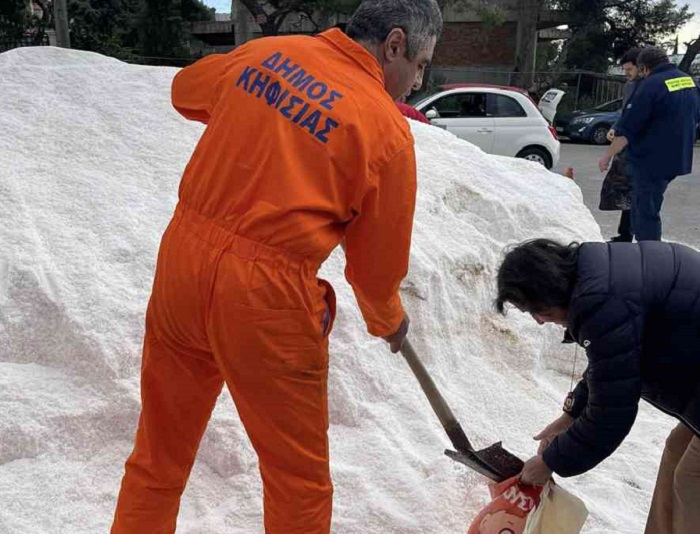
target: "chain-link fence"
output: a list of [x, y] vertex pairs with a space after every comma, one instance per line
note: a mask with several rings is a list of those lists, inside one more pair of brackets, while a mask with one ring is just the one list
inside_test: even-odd
[[40, 31], [35, 28], [26, 28], [23, 26], [12, 22], [3, 17], [0, 17], [0, 53], [16, 48], [31, 46], [45, 46], [50, 44], [49, 37], [45, 31]]
[[141, 65], [156, 66], [179, 67], [185, 67], [190, 65], [197, 61], [200, 57], [188, 58], [160, 57], [151, 57], [135, 55], [131, 55], [123, 59], [124, 62]]

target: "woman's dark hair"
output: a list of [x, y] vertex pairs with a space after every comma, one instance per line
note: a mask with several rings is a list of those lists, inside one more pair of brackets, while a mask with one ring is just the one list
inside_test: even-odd
[[515, 246], [508, 251], [498, 271], [497, 280], [498, 295], [495, 303], [498, 311], [504, 313], [506, 303], [511, 303], [526, 311], [537, 313], [556, 307], [568, 308], [576, 279], [579, 244], [574, 242], [566, 246], [550, 239], [535, 239]]

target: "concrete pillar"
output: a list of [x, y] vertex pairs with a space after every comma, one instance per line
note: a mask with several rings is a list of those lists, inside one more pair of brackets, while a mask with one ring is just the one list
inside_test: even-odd
[[538, 39], [538, 31], [537, 27], [542, 4], [542, 0], [530, 0], [528, 1], [523, 1], [518, 12], [516, 47], [516, 66], [519, 73], [519, 81], [518, 85], [527, 89], [533, 84], [534, 78], [533, 71], [535, 70], [537, 45]]
[[54, 13], [56, 32], [56, 44], [58, 47], [69, 48], [71, 47], [70, 43], [70, 39], [68, 19], [67, 0], [54, 0]]
[[232, 0], [231, 15], [232, 23], [234, 27], [236, 45], [242, 44], [252, 39], [255, 33], [260, 31], [259, 27], [246, 7], [238, 0]]

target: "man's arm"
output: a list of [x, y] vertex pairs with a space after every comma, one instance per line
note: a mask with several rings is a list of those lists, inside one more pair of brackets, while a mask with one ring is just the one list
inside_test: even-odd
[[586, 381], [588, 392], [588, 399], [584, 410], [566, 432], [555, 438], [543, 454], [544, 463], [552, 470], [562, 476], [578, 475], [591, 469], [613, 453], [629, 432], [636, 417], [641, 393], [641, 322], [638, 314], [632, 311], [623, 300], [600, 295], [587, 297], [586, 309], [593, 310], [582, 326], [580, 334], [589, 344], [588, 348], [589, 364]]
[[214, 54], [202, 59], [178, 72], [173, 79], [171, 93], [172, 103], [176, 110], [186, 119], [198, 121], [207, 124], [215, 103], [216, 85], [223, 74], [228, 64], [228, 55]]
[[[626, 119], [626, 114], [632, 113], [633, 108], [637, 112], [640, 110], [633, 105], [628, 108], [627, 104], [631, 102], [636, 95], [639, 84], [639, 81], [635, 82], [627, 82], [624, 90], [623, 107], [621, 115], [616, 121], [608, 133], [607, 138], [611, 143], [606, 152], [599, 160], [599, 168], [600, 172], [604, 172], [608, 170], [610, 163], [615, 156], [622, 152], [629, 142], [626, 132], [627, 126], [623, 120]], [[646, 97], [643, 93], [640, 97], [634, 99], [644, 106]], [[646, 111], [651, 112], [651, 108], [648, 104]], [[642, 118], [645, 112], [642, 112], [637, 119]], [[648, 115], [644, 121], [648, 120]]]
[[[631, 97], [634, 93], [637, 86], [639, 80], [634, 80], [626, 82], [623, 88], [623, 93], [622, 112], [621, 114], [612, 126], [610, 131], [613, 132], [613, 138], [616, 131], [617, 133], [617, 127], [620, 121], [628, 103]], [[614, 139], [609, 138], [610, 142]]]
[[599, 168], [600, 172], [604, 172], [608, 169], [613, 157], [617, 155], [624, 150], [624, 149], [628, 144], [628, 140], [625, 136], [621, 136], [615, 135], [615, 136], [611, 144], [606, 151], [606, 153], [600, 158], [599, 163]]
[[655, 107], [655, 100], [653, 88], [648, 80], [639, 82], [629, 101], [616, 125], [616, 136], [622, 136], [633, 142], [647, 127], [652, 118]]
[[380, 337], [387, 337], [396, 332], [406, 317], [399, 294], [399, 287], [408, 270], [411, 237], [416, 194], [416, 169], [414, 148], [412, 140], [376, 172], [376, 182], [369, 185], [355, 207], [358, 214], [348, 226], [346, 233], [346, 278], [352, 286], [370, 334]]

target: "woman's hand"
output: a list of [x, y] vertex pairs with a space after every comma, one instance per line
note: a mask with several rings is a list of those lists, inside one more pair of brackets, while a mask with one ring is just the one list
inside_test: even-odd
[[566, 431], [573, 423], [575, 419], [565, 412], [561, 416], [550, 424], [543, 430], [532, 439], [534, 439], [540, 442], [538, 449], [538, 455], [541, 455], [553, 440], [560, 434]]
[[520, 481], [524, 484], [532, 486], [543, 486], [551, 477], [552, 471], [545, 463], [541, 455], [537, 455], [526, 462], [520, 475]]

